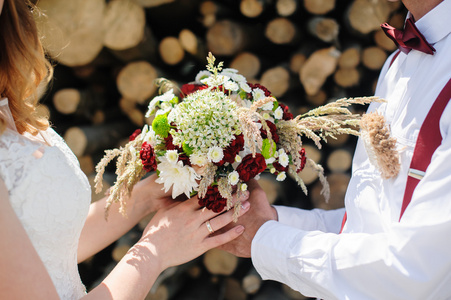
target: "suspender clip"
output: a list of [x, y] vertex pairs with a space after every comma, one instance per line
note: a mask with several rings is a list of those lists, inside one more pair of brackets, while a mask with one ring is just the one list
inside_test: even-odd
[[418, 170], [410, 168], [408, 174], [408, 176], [412, 177], [416, 179], [420, 180], [424, 177], [425, 173], [425, 172]]

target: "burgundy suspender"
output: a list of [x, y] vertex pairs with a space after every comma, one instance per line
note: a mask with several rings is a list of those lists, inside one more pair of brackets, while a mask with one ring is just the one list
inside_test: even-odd
[[[411, 200], [414, 190], [424, 174], [431, 161], [432, 155], [441, 143], [442, 139], [439, 126], [440, 119], [443, 112], [451, 98], [451, 78], [449, 80], [438, 96], [421, 126], [415, 147], [411, 163], [408, 176], [399, 219], [400, 220]], [[340, 233], [341, 233], [346, 222], [347, 218], [347, 213], [345, 212], [341, 227]], [[391, 65], [400, 52], [398, 52], [393, 58], [390, 64]]]
[[411, 163], [401, 210], [400, 219], [410, 202], [412, 197], [413, 192], [423, 175], [431, 161], [432, 155], [441, 143], [442, 139], [439, 126], [440, 118], [451, 97], [451, 78], [442, 90], [431, 108], [422, 125], [417, 139]]

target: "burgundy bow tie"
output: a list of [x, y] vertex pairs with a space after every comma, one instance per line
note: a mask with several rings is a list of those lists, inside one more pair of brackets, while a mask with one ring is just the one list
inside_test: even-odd
[[403, 30], [399, 30], [391, 26], [387, 23], [381, 24], [381, 27], [389, 38], [393, 40], [400, 50], [405, 53], [409, 53], [411, 49], [417, 50], [425, 53], [433, 55], [436, 50], [429, 44], [421, 33], [416, 27], [412, 18], [408, 18], [406, 22]]

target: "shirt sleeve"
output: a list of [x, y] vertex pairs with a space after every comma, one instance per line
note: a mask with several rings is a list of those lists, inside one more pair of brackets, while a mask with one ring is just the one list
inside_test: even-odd
[[345, 210], [344, 208], [333, 210], [326, 210], [320, 209], [306, 210], [292, 207], [282, 206], [274, 206], [278, 215], [278, 220], [280, 223], [304, 230], [317, 230], [326, 232], [339, 233]]
[[[308, 296], [326, 299], [444, 299], [451, 295], [451, 256], [449, 252], [451, 245], [449, 234], [451, 230], [451, 206], [450, 195], [451, 177], [449, 171], [451, 167], [451, 137], [448, 132], [443, 132], [444, 139], [435, 152], [424, 177], [418, 185], [401, 221], [391, 223], [385, 231], [380, 233], [348, 233], [338, 234], [319, 231], [312, 231], [294, 227], [274, 221], [268, 221], [258, 231], [252, 243], [252, 260], [257, 270], [263, 278], [282, 282]], [[285, 213], [281, 212], [281, 221], [285, 223]], [[442, 116], [449, 115], [451, 108], [448, 104], [448, 113]]]

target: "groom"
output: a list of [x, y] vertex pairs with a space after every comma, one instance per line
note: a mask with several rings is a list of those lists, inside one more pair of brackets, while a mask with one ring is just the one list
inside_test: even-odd
[[387, 24], [383, 26], [388, 34], [392, 34], [400, 49], [390, 56], [382, 69], [375, 94], [388, 101], [371, 105], [368, 111], [376, 111], [384, 116], [393, 136], [397, 141], [401, 166], [399, 174], [391, 179], [382, 179], [379, 170], [370, 162], [362, 141], [358, 142], [353, 162], [352, 174], [345, 200], [346, 209], [325, 211], [317, 209], [307, 211], [295, 208], [269, 205], [264, 192], [255, 181], [249, 182], [251, 210], [239, 220], [246, 228], [243, 236], [222, 248], [239, 256], [252, 258], [252, 262], [262, 278], [282, 282], [308, 296], [329, 299], [451, 299], [451, 293], [451, 166], [451, 105], [447, 105], [451, 94], [451, 0], [402, 0], [409, 11], [405, 28], [409, 27], [410, 32], [398, 33]]

